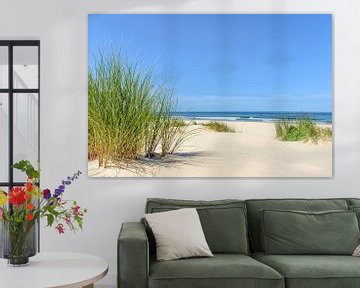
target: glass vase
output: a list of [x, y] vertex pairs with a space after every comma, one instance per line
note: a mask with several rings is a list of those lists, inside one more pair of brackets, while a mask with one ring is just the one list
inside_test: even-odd
[[0, 221], [1, 228], [0, 257], [8, 260], [8, 266], [23, 266], [28, 265], [29, 261], [29, 257], [36, 255], [37, 250], [36, 223], [30, 227], [28, 222], [14, 222]]

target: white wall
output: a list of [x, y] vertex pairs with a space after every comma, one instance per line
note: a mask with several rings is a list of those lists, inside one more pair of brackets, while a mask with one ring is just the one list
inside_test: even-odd
[[[8, 169], [3, 169], [3, 166], [4, 167], [2, 163], [8, 163], [8, 138], [6, 137], [0, 137], [0, 162], [2, 166], [1, 165], [0, 172], [0, 182], [5, 181], [8, 179]], [[8, 133], [8, 117], [3, 108], [6, 106], [7, 108], [8, 103], [5, 104], [4, 96], [3, 98], [1, 94], [0, 97], [0, 135], [7, 135]]]
[[[207, 1], [193, 0], [85, 0], [0, 0], [0, 39], [41, 39], [41, 148], [42, 178], [43, 186], [53, 187], [65, 176], [79, 168], [86, 174], [67, 192], [67, 196], [76, 199], [89, 209], [83, 233], [79, 233], [75, 236], [70, 233], [60, 236], [47, 229], [42, 229], [42, 251], [76, 251], [96, 254], [105, 258], [110, 264], [109, 276], [102, 283], [115, 284], [116, 274], [116, 240], [121, 223], [125, 221], [137, 221], [143, 213], [146, 197], [188, 198], [195, 199], [281, 197], [331, 197], [360, 196], [360, 135], [358, 127], [360, 122], [360, 0], [354, 0], [281, 0], [245, 0], [231, 1], [211, 0]], [[271, 13], [276, 12], [317, 13], [334, 13], [334, 66], [335, 70], [334, 95], [335, 134], [334, 149], [334, 178], [330, 179], [91, 179], [86, 176], [87, 166], [87, 13], [138, 13], [140, 12], [175, 13], [199, 12], [218, 13]]]

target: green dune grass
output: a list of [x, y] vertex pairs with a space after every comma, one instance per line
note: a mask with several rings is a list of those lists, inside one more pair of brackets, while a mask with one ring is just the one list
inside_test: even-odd
[[88, 156], [90, 160], [99, 160], [99, 166], [106, 166], [109, 161], [121, 161], [138, 159], [141, 155], [151, 158], [155, 157], [155, 150], [161, 148], [161, 157], [175, 152], [186, 139], [193, 135], [192, 131], [186, 130], [183, 120], [172, 117], [172, 111], [176, 111], [176, 100], [172, 89], [168, 89], [165, 85], [159, 85], [154, 79], [152, 71], [140, 68], [138, 63], [125, 60], [119, 53], [112, 52], [107, 54], [100, 53], [93, 66], [89, 67], [88, 82]]
[[322, 127], [318, 126], [315, 122], [308, 118], [297, 119], [297, 120], [293, 121], [286, 119], [280, 119], [275, 122], [276, 137], [282, 141], [311, 141], [316, 143], [320, 140], [332, 140], [332, 129], [328, 127]]
[[219, 132], [234, 133], [235, 131], [234, 129], [227, 124], [222, 122], [215, 121], [211, 121], [207, 123], [203, 123], [202, 125], [214, 131]]

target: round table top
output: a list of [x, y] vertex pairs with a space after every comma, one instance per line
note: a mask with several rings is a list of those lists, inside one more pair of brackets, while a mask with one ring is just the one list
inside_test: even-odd
[[0, 259], [0, 286], [8, 288], [40, 288], [51, 287], [76, 288], [89, 285], [103, 278], [108, 273], [108, 265], [106, 261], [99, 257], [91, 255], [76, 253], [58, 252], [56, 253], [39, 253], [30, 259], [28, 266], [18, 267], [8, 267], [6, 259]]

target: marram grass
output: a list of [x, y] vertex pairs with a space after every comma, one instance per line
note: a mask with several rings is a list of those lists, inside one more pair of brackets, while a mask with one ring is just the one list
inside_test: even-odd
[[302, 118], [294, 121], [286, 119], [280, 119], [275, 122], [276, 137], [282, 141], [311, 141], [316, 143], [320, 140], [332, 140], [332, 129], [328, 127], [322, 127], [318, 126], [315, 122], [308, 118]]
[[215, 121], [211, 121], [207, 123], [203, 123], [202, 125], [214, 131], [219, 132], [233, 133], [236, 131], [226, 123]]
[[163, 86], [156, 83], [151, 71], [142, 69], [135, 63], [123, 60], [120, 54], [113, 52], [109, 54], [98, 53], [100, 56], [96, 59], [93, 68], [89, 68], [88, 83], [88, 148], [89, 160], [99, 160], [99, 166], [104, 166], [113, 161], [122, 161], [138, 159], [140, 156], [153, 157], [157, 148], [161, 150], [162, 157], [175, 152], [185, 140], [192, 135], [191, 131], [186, 130], [180, 119], [175, 118], [170, 115], [176, 108], [176, 102], [172, 91]]

